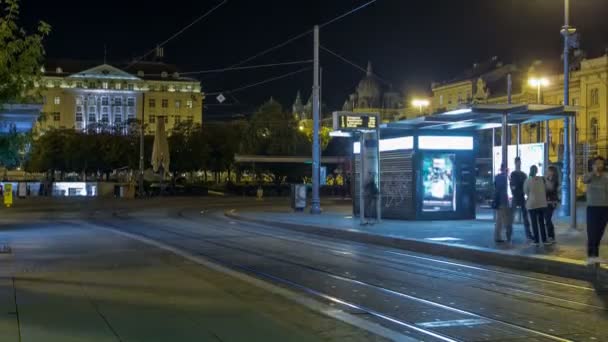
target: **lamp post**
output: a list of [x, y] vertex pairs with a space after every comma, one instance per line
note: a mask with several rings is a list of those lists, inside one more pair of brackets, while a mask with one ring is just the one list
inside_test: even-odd
[[[538, 88], [537, 89], [537, 102], [538, 104], [542, 104], [541, 88], [543, 87], [547, 87], [549, 84], [549, 80], [543, 77], [541, 78], [530, 78], [528, 82], [530, 86]], [[537, 125], [537, 142], [541, 142], [541, 125], [539, 122]], [[545, 126], [546, 131], [548, 129], [547, 122], [546, 121]], [[545, 162], [547, 161], [546, 159]]]
[[423, 108], [429, 107], [430, 103], [428, 100], [420, 99], [415, 99], [412, 101], [412, 105], [419, 108], [419, 114], [422, 114], [423, 112]]

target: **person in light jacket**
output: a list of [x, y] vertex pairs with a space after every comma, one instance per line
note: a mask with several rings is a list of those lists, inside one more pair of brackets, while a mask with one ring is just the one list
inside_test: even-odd
[[601, 157], [596, 157], [592, 165], [592, 172], [585, 175], [583, 181], [587, 186], [586, 196], [587, 206], [586, 218], [587, 222], [587, 235], [588, 239], [587, 246], [588, 264], [595, 264], [603, 262], [599, 257], [599, 248], [608, 220], [608, 176], [605, 172], [605, 160]]
[[[535, 246], [539, 246], [541, 238], [544, 244], [548, 244], [544, 218], [547, 207], [547, 199], [545, 181], [543, 177], [537, 176], [538, 170], [537, 166], [533, 165], [530, 169], [529, 177], [524, 184], [524, 192], [527, 198], [526, 207], [530, 216], [533, 233], [533, 238]], [[540, 240], [539, 237], [539, 232], [540, 234]]]

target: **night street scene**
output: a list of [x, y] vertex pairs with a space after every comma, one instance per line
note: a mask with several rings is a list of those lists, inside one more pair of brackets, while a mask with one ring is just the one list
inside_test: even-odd
[[307, 1], [181, 0], [80, 1], [0, 0], [0, 342], [197, 341], [608, 341], [608, 239], [603, 239], [608, 219], [608, 4], [605, 0], [311, 0]]

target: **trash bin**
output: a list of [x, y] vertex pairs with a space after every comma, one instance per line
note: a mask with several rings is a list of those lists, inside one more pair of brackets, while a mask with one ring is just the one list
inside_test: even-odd
[[307, 186], [304, 184], [291, 184], [291, 207], [296, 211], [302, 211], [306, 208], [307, 196]]

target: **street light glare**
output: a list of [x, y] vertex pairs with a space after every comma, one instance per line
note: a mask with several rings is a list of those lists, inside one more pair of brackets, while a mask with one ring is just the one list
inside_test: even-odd
[[550, 84], [548, 79], [546, 78], [530, 78], [528, 82], [530, 86], [536, 87], [540, 86], [545, 87], [549, 85]]
[[412, 105], [418, 107], [424, 107], [429, 106], [430, 102], [427, 100], [416, 99], [412, 101]]

